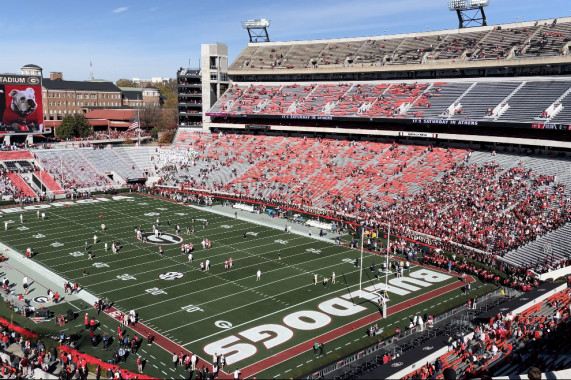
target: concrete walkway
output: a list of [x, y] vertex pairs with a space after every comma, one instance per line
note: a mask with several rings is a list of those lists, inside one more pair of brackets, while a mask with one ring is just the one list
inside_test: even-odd
[[[319, 237], [319, 229], [315, 227], [310, 227], [304, 224], [297, 223], [277, 217], [273, 217], [266, 213], [251, 212], [229, 206], [220, 205], [216, 205], [208, 207], [191, 205], [189, 206], [201, 210], [210, 212], [221, 215], [227, 216], [231, 218], [235, 218], [237, 213], [237, 219], [242, 220], [267, 227], [284, 231], [286, 226], [291, 228], [291, 233], [308, 237], [330, 243], [334, 243], [336, 237], [341, 236], [338, 234], [330, 231], [323, 237]], [[311, 230], [311, 236], [308, 234]]]

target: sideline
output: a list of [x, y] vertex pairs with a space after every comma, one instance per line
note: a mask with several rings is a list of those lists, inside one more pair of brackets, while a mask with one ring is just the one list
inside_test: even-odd
[[[9, 259], [6, 264], [11, 265], [12, 268], [26, 275], [37, 284], [42, 287], [47, 291], [48, 288], [58, 291], [67, 280], [38, 263], [33, 258], [29, 259], [26, 257], [3, 243], [0, 243], [0, 248], [2, 251]], [[76, 299], [82, 300], [92, 306], [97, 301], [97, 297], [82, 288], [79, 292], [71, 296], [67, 294], [63, 295], [65, 302], [72, 301]], [[52, 286], [49, 287], [42, 283], [42, 278], [52, 282]], [[18, 284], [18, 281], [11, 280], [16, 283]], [[34, 302], [32, 297], [30, 303]], [[40, 304], [45, 307], [47, 305]], [[40, 295], [39, 293], [36, 297]]]

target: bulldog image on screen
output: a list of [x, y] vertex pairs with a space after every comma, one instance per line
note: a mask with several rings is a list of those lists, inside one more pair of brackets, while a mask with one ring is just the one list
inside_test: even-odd
[[[29, 115], [33, 114], [37, 107], [34, 90], [32, 88], [28, 88], [24, 91], [13, 89], [8, 96], [9, 101], [11, 98], [10, 110], [6, 110], [4, 117], [4, 121], [6, 124], [19, 121], [27, 121], [26, 119]], [[29, 121], [35, 121], [34, 119]]]

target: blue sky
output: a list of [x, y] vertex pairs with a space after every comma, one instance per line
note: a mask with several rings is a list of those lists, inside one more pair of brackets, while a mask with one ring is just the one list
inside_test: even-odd
[[[447, 9], [447, 0], [328, 0], [324, 1], [276, 0], [212, 0], [208, 1], [180, 0], [113, 0], [80, 1], [62, 0], [29, 0], [25, 2], [3, 1], [0, 16], [0, 27], [2, 33], [0, 73], [18, 73], [21, 66], [31, 63], [40, 65], [46, 74], [52, 71], [61, 71], [68, 80], [88, 80], [91, 60], [95, 77], [115, 81], [121, 78], [175, 77], [178, 67], [197, 67], [200, 54], [200, 44], [220, 42], [228, 44], [231, 62], [248, 43], [247, 31], [241, 29], [240, 21], [263, 18], [271, 20], [270, 37], [273, 41], [282, 41], [369, 36], [457, 28], [457, 17]], [[494, 24], [571, 16], [571, 2], [567, 0], [553, 0], [546, 2], [535, 0], [492, 0], [487, 12], [489, 25]]]

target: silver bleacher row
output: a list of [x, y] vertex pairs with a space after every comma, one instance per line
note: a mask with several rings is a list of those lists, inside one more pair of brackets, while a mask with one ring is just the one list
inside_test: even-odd
[[[411, 102], [412, 106], [403, 113], [395, 116], [412, 118], [417, 111], [422, 110], [422, 118], [430, 118], [503, 122], [556, 123], [571, 124], [571, 78], [563, 78], [558, 80], [519, 79], [451, 81], [432, 85], [427, 82], [423, 91]], [[258, 85], [249, 89], [250, 84], [240, 84], [236, 86], [245, 91], [237, 100], [233, 95], [237, 88], [230, 88], [215, 104], [209, 111], [215, 113], [244, 112], [240, 102], [252, 103], [251, 98], [256, 89], [274, 90], [280, 88], [283, 84]], [[309, 102], [314, 105], [311, 115], [327, 116], [343, 103], [342, 99], [337, 106], [326, 96], [320, 99], [319, 95], [323, 86], [331, 88], [330, 84], [318, 84], [311, 93], [298, 95], [297, 104]], [[268, 103], [259, 108], [252, 108], [251, 113], [264, 114], [307, 114], [305, 110], [294, 107], [281, 112], [267, 95], [255, 94], [256, 98]], [[560, 104], [561, 110], [551, 117], [542, 117], [542, 113], [553, 104]], [[394, 82], [368, 82], [360, 84], [371, 87], [384, 85], [399, 86]], [[507, 110], [501, 114], [490, 115], [489, 111], [503, 104], [507, 104]], [[427, 94], [430, 107], [416, 106], [415, 101]], [[448, 108], [459, 103], [459, 113], [448, 113]], [[361, 117], [356, 111], [345, 115], [349, 117]], [[352, 94], [352, 86], [344, 90], [348, 94]], [[345, 83], [336, 83], [340, 87], [348, 85]], [[281, 91], [290, 91], [290, 88], [283, 87]], [[355, 106], [356, 110], [359, 104], [354, 102]], [[302, 89], [307, 84], [301, 84]], [[244, 95], [250, 96], [245, 100]], [[420, 80], [417, 84], [423, 84]], [[434, 91], [438, 87], [438, 92]]]

